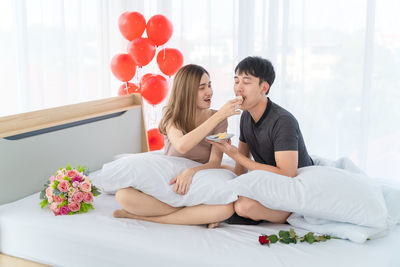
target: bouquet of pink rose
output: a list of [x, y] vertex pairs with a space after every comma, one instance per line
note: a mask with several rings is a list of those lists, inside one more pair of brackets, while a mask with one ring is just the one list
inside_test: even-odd
[[48, 205], [55, 215], [70, 215], [78, 213], [86, 212], [90, 209], [94, 209], [92, 202], [94, 196], [98, 196], [100, 193], [96, 187], [92, 185], [85, 171], [85, 167], [78, 166], [77, 168], [73, 169], [69, 165], [65, 168], [60, 168], [55, 175], [50, 177], [48, 182], [44, 186], [44, 188], [41, 192], [40, 199], [44, 199], [40, 202], [41, 208], [43, 208]]

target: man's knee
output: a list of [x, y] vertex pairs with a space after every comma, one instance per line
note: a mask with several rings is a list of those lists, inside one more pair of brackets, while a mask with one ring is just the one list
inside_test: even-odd
[[241, 197], [241, 195], [236, 202], [234, 204], [234, 209], [235, 211], [239, 216], [249, 218], [249, 215], [255, 204], [255, 201], [245, 197]]

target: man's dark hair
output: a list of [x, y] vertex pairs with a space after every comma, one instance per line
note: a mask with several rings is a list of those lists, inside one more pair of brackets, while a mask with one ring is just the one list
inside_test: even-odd
[[[260, 79], [260, 84], [265, 81], [269, 84], [269, 87], [271, 87], [275, 79], [275, 72], [273, 66], [269, 60], [259, 57], [255, 57], [249, 56], [244, 59], [238, 63], [238, 64], [235, 68], [235, 73], [241, 74], [244, 73], [248, 75], [249, 74]], [[271, 89], [269, 89], [266, 94], [268, 94], [270, 90]]]

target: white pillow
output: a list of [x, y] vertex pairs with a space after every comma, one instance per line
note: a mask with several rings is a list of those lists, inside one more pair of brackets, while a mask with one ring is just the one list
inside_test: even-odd
[[382, 227], [386, 226], [387, 211], [385, 203], [380, 189], [372, 183], [368, 177], [336, 168], [320, 166], [310, 166], [298, 170], [298, 176], [291, 178], [265, 171], [257, 170], [240, 176], [229, 182], [233, 190], [237, 195], [255, 199], [268, 208], [298, 213], [305, 216], [309, 216], [317, 218], [342, 222], [347, 222], [365, 226], [378, 227]]
[[375, 180], [380, 186], [386, 203], [386, 205], [388, 212], [388, 227], [392, 227], [397, 224], [400, 224], [400, 181], [380, 178]]
[[196, 173], [192, 179], [192, 183], [187, 194], [183, 195], [179, 195], [173, 191], [173, 185], [169, 185], [170, 180], [188, 168], [201, 165], [200, 163], [181, 157], [168, 156], [156, 153], [141, 153], [123, 156], [109, 163], [104, 164], [101, 171], [93, 174], [91, 178], [94, 184], [100, 188], [103, 192], [113, 194], [119, 189], [127, 187], [133, 187], [160, 200], [174, 207], [188, 206], [192, 206], [200, 204], [226, 204], [237, 200], [237, 197], [228, 187], [226, 182], [237, 176], [232, 172], [225, 169], [212, 169], [202, 170]]

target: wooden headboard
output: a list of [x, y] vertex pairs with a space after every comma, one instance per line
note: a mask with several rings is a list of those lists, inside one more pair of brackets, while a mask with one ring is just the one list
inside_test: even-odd
[[0, 204], [11, 202], [41, 190], [43, 185], [51, 175], [62, 166], [70, 164], [72, 168], [78, 165], [84, 165], [91, 171], [100, 169], [104, 163], [113, 160], [114, 155], [126, 153], [136, 153], [149, 151], [143, 116], [142, 99], [138, 93], [125, 96], [121, 96], [70, 105], [9, 116], [0, 117]]

